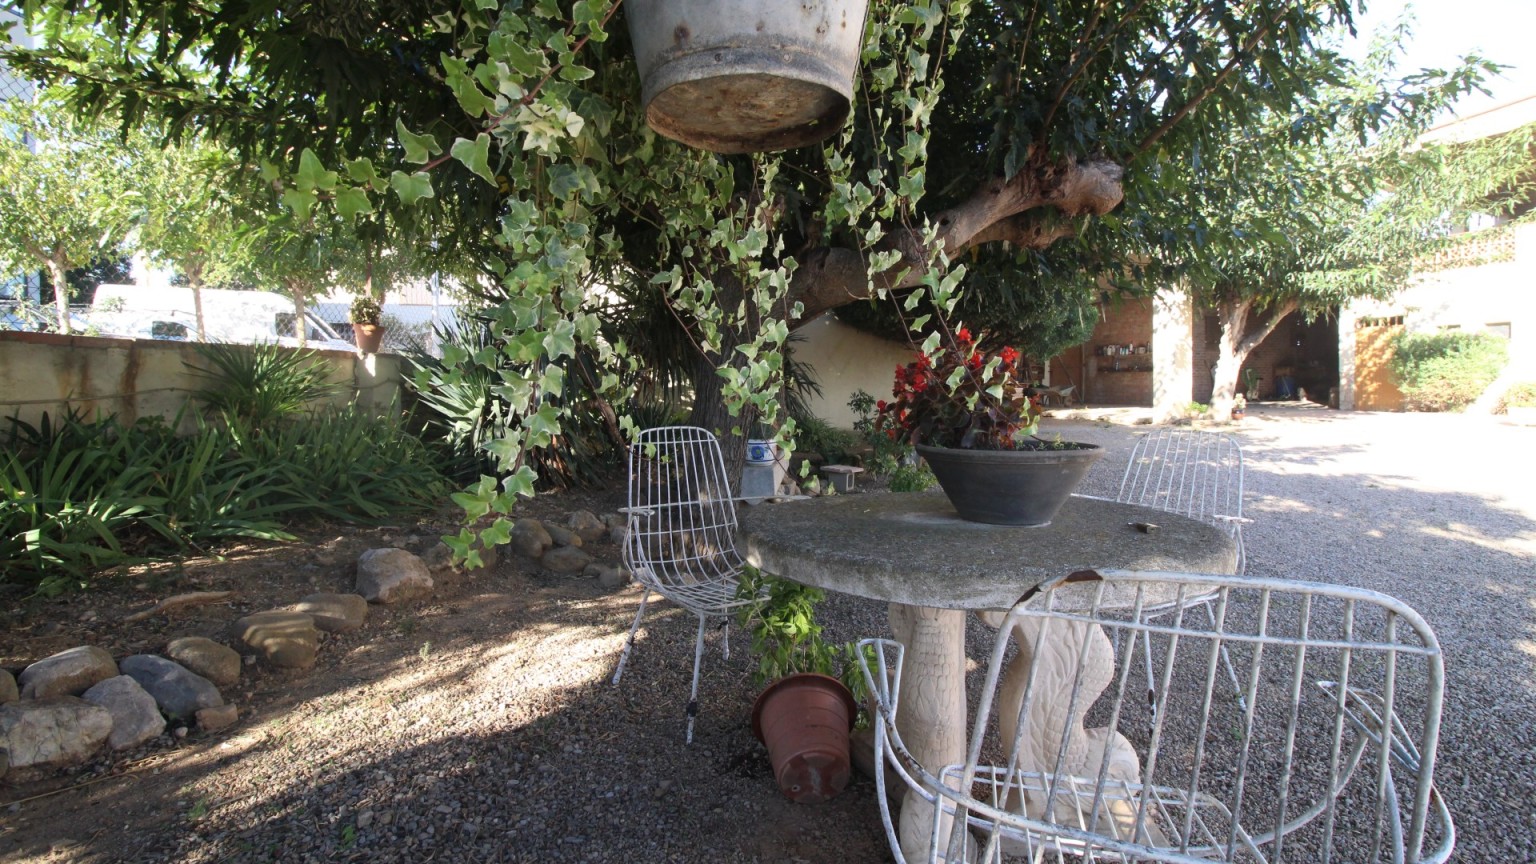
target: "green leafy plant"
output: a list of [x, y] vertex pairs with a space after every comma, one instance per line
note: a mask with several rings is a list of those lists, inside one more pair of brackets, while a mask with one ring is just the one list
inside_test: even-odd
[[871, 452], [871, 457], [865, 467], [882, 476], [893, 476], [908, 461], [913, 452], [910, 444], [904, 440], [896, 439], [881, 430], [876, 413], [878, 403], [872, 395], [861, 389], [857, 389], [846, 403], [855, 414], [854, 430], [862, 439]]
[[187, 364], [199, 376], [209, 380], [209, 386], [194, 393], [194, 397], [200, 401], [215, 415], [243, 421], [258, 429], [278, 424], [340, 391], [340, 386], [328, 382], [329, 367], [314, 351], [290, 348], [270, 343], [247, 345], [211, 343], [196, 346], [198, 355], [209, 367]]
[[839, 678], [861, 704], [865, 692], [856, 643], [828, 644], [822, 637], [822, 628], [816, 621], [816, 606], [825, 599], [825, 593], [820, 589], [762, 573], [757, 568], [747, 567], [740, 578], [737, 597], [747, 602], [737, 611], [738, 624], [750, 634], [752, 650], [759, 662], [753, 673], [755, 683], [761, 687], [790, 674], [813, 673]]
[[1401, 333], [1394, 341], [1394, 352], [1390, 366], [1410, 409], [1431, 411], [1459, 411], [1477, 399], [1497, 377], [1507, 362], [1507, 340], [1487, 334], [1451, 331], [1439, 333]]
[[925, 464], [920, 466], [902, 465], [890, 474], [889, 489], [893, 492], [919, 492], [927, 490], [936, 484], [937, 480], [930, 469]]
[[359, 295], [352, 301], [349, 312], [350, 320], [357, 324], [364, 324], [377, 326], [381, 323], [383, 316], [382, 308], [377, 298], [370, 294], [365, 293]]
[[1536, 382], [1521, 382], [1510, 387], [1504, 394], [1503, 401], [1507, 407], [1536, 407]]

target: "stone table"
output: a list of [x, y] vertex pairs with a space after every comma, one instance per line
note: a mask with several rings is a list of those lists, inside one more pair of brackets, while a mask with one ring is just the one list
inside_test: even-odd
[[[997, 526], [961, 520], [941, 491], [838, 496], [747, 509], [740, 520], [747, 560], [761, 569], [815, 587], [889, 602], [892, 634], [907, 647], [898, 728], [911, 754], [931, 771], [964, 761], [967, 735], [964, 640], [964, 611], [1004, 612], [1026, 592], [1050, 577], [1080, 570], [1109, 568], [1221, 573], [1232, 573], [1238, 560], [1234, 542], [1221, 528], [1174, 514], [1096, 498], [1072, 496], [1049, 525], [1034, 527]], [[901, 844], [908, 858], [925, 853], [932, 810], [909, 802], [902, 807]], [[1137, 523], [1158, 526], [1144, 532]]]

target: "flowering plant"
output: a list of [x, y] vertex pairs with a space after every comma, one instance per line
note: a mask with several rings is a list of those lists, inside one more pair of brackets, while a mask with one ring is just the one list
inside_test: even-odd
[[897, 368], [892, 401], [877, 403], [879, 425], [894, 439], [904, 438], [915, 444], [982, 450], [1032, 449], [1030, 439], [1037, 429], [1040, 412], [1038, 401], [1016, 377], [1020, 353], [1009, 346], [994, 353], [978, 350], [970, 332], [963, 327], [958, 330], [951, 345], [934, 357], [920, 353], [914, 362]]

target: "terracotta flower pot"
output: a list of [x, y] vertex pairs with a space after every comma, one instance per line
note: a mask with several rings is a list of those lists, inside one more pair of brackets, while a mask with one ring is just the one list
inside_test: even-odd
[[836, 679], [824, 675], [805, 673], [780, 678], [764, 690], [754, 704], [752, 721], [754, 733], [768, 748], [776, 780], [786, 796], [798, 803], [817, 803], [828, 800], [843, 790], [850, 779], [849, 734], [856, 716], [856, 705], [849, 690]]
[[1095, 445], [1079, 444], [1079, 449], [1005, 450], [971, 450], [918, 445], [916, 451], [927, 461], [940, 485], [962, 519], [991, 524], [1022, 526], [1048, 525], [1088, 471], [1104, 452]]
[[354, 323], [353, 328], [357, 347], [365, 354], [376, 354], [379, 350], [386, 330], [382, 325], [359, 323]]

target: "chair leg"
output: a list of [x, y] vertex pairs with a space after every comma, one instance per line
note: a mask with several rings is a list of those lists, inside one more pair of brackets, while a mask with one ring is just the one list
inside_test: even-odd
[[[1246, 711], [1246, 698], [1230, 657], [1227, 645], [1223, 641], [1219, 647], [1220, 654], [1233, 687], [1237, 702], [1240, 710]], [[1212, 601], [1209, 600], [1203, 604], [1209, 621], [1213, 628], [1217, 625]]]
[[697, 699], [706, 625], [706, 616], [700, 614], [696, 642], [695, 659], [690, 696], [686, 710], [687, 718], [686, 743], [691, 744], [693, 735], [694, 722], [698, 712], [698, 703]]
[[650, 589], [646, 588], [629, 632], [611, 683], [616, 686], [620, 681], [628, 658], [633, 647], [636, 634], [647, 605]]

